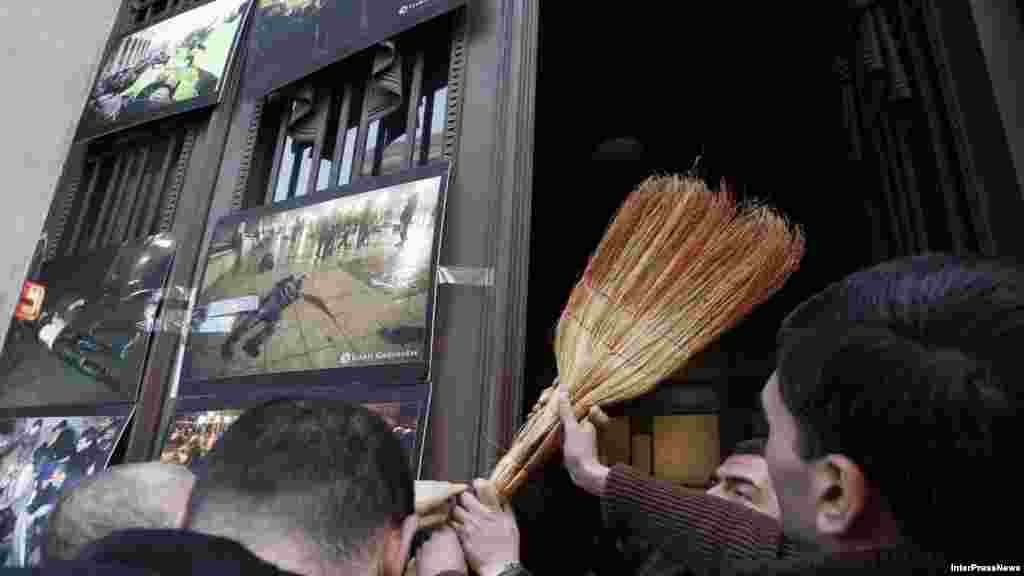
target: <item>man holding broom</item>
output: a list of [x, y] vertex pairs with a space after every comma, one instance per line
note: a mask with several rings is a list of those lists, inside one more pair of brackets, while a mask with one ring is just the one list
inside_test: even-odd
[[[607, 524], [665, 544], [683, 566], [705, 565], [709, 572], [792, 573], [895, 568], [899, 573], [948, 573], [951, 563], [1007, 563], [1011, 532], [989, 527], [983, 513], [1019, 518], [1019, 504], [995, 490], [977, 490], [977, 477], [990, 463], [1013, 460], [1011, 426], [1018, 397], [1013, 387], [1023, 376], [1016, 348], [1024, 336], [1024, 274], [1015, 268], [984, 260], [927, 254], [893, 261], [851, 275], [802, 304], [785, 320], [779, 334], [778, 364], [760, 396], [770, 431], [765, 457], [780, 505], [782, 523], [731, 502], [703, 494], [684, 493], [669, 483], [646, 478], [626, 466], [604, 467], [597, 461], [594, 424], [577, 422], [563, 386], [559, 409], [564, 431], [564, 463], [576, 485], [601, 498]], [[590, 418], [599, 421], [603, 413], [595, 407]]]

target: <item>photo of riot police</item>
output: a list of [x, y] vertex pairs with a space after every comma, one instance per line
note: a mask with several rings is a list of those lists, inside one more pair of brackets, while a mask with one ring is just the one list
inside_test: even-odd
[[35, 566], [40, 562], [42, 541], [47, 519], [61, 491], [77, 484], [81, 479], [106, 468], [129, 416], [88, 416], [84, 417], [0, 418], [0, 565], [7, 567]]
[[132, 124], [218, 102], [221, 83], [235, 50], [236, 41], [245, 19], [249, 0], [216, 0], [124, 37], [107, 57], [88, 101], [78, 138], [91, 137]]
[[96, 252], [88, 256], [57, 259], [43, 265], [37, 273], [30, 273], [30, 280], [45, 287], [41, 314], [34, 320], [12, 319], [0, 360], [0, 408], [93, 404], [134, 401], [156, 316], [165, 294], [164, 286], [173, 258], [175, 244], [168, 235], [158, 235], [138, 242]]
[[465, 4], [467, 0], [256, 0], [253, 28], [250, 33], [249, 49], [242, 91], [245, 97], [257, 98], [306, 76], [319, 69]]
[[443, 176], [421, 179], [273, 213], [238, 214], [221, 221], [215, 231], [185, 353], [183, 380], [204, 381], [252, 375], [359, 366], [393, 365], [424, 362], [428, 333], [428, 298], [432, 292], [435, 252], [435, 234]]

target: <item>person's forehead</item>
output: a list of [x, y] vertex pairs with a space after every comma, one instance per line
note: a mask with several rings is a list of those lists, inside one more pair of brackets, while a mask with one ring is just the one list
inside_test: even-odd
[[763, 458], [759, 456], [743, 454], [730, 456], [719, 466], [718, 471], [719, 475], [725, 475], [746, 476], [761, 471], [764, 467], [765, 463]]

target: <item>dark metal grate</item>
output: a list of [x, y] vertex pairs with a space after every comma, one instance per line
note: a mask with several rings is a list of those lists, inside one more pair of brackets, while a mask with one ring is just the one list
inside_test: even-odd
[[394, 173], [416, 166], [450, 157], [457, 133], [459, 84], [464, 64], [465, 39], [462, 15], [461, 11], [428, 23], [388, 42], [328, 68], [295, 85], [284, 88], [269, 99], [262, 118], [259, 140], [273, 146], [265, 178], [252, 178], [253, 184], [266, 186], [261, 203], [267, 204], [346, 184], [363, 177]]
[[186, 168], [196, 138], [196, 125], [192, 123], [170, 124], [143, 137], [123, 140], [119, 143], [94, 145], [87, 158], [80, 178], [70, 184], [64, 198], [60, 218], [48, 258], [81, 254], [169, 230], [175, 216], [175, 211]]

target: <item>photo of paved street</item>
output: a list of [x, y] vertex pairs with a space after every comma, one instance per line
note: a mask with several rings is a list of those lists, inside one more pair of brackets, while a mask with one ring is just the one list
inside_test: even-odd
[[438, 177], [338, 199], [282, 213], [253, 218], [217, 228], [186, 351], [185, 378], [203, 380], [254, 374], [421, 361], [427, 334], [428, 300], [440, 181]]

